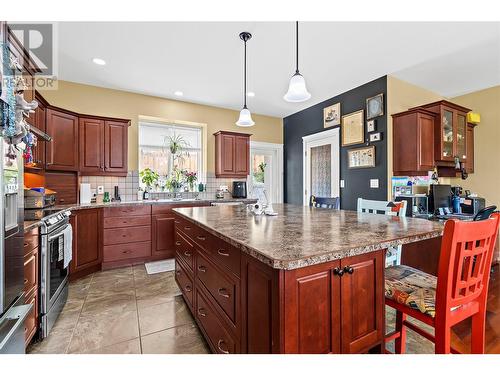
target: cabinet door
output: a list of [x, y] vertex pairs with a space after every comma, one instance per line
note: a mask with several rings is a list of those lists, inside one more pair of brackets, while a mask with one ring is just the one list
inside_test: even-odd
[[455, 139], [454, 130], [454, 114], [452, 110], [444, 108], [441, 114], [441, 151], [439, 160], [453, 161], [454, 155], [454, 143]]
[[159, 215], [153, 216], [152, 225], [152, 255], [158, 257], [171, 258], [175, 258], [175, 219], [173, 215]]
[[105, 171], [110, 172], [126, 173], [128, 168], [128, 151], [128, 123], [111, 121], [105, 121], [104, 153]]
[[88, 209], [75, 212], [71, 217], [71, 222], [73, 229], [73, 258], [70, 264], [70, 273], [78, 272], [87, 268], [100, 264], [102, 261], [101, 224], [101, 215], [99, 209]]
[[47, 118], [46, 129], [48, 134], [52, 137], [52, 142], [46, 143], [46, 169], [51, 170], [58, 170], [77, 171], [79, 166], [78, 159], [78, 117], [58, 110], [49, 108], [47, 111]]
[[467, 126], [466, 133], [467, 131], [466, 139], [467, 137], [466, 144], [466, 159], [465, 164], [467, 173], [474, 173], [474, 125], [472, 124], [468, 124]]
[[[33, 146], [32, 151], [33, 161], [29, 164], [25, 164], [25, 167], [32, 168], [40, 169], [44, 169], [45, 165], [45, 146], [46, 142], [38, 139], [37, 145]], [[44, 106], [40, 103], [38, 107], [35, 109], [35, 113], [32, 121], [33, 121], [30, 125], [44, 132], [46, 131], [46, 110]]]
[[[371, 348], [382, 343], [384, 332], [384, 316], [385, 312], [384, 297], [384, 251], [380, 251], [343, 259], [340, 266], [344, 269], [344, 274], [341, 279], [341, 311], [342, 333], [342, 354], [365, 352]], [[352, 268], [352, 273], [347, 272], [344, 267]]]
[[86, 173], [93, 172], [100, 172], [104, 170], [104, 121], [90, 118], [79, 118], [79, 148], [80, 154], [79, 158], [80, 166], [80, 172]]
[[285, 345], [285, 353], [340, 353], [340, 345], [341, 341], [340, 328], [340, 277], [333, 274], [333, 269], [341, 263], [337, 261], [324, 264], [285, 272], [285, 330], [286, 334]]
[[455, 155], [459, 157], [461, 161], [465, 162], [467, 157], [467, 129], [466, 114], [461, 112], [457, 112], [456, 117], [456, 135], [455, 133], [456, 139], [456, 150]]
[[234, 173], [238, 175], [246, 176], [249, 172], [249, 138], [246, 136], [236, 136], [235, 139], [234, 164], [234, 169], [235, 167]]
[[[433, 139], [434, 135], [434, 118], [431, 116], [423, 114], [418, 114], [418, 126], [417, 135], [418, 139], [417, 144], [418, 159], [417, 170], [420, 171], [429, 171], [433, 170], [435, 164], [434, 157]], [[403, 139], [402, 143], [404, 148], [405, 141]]]
[[221, 174], [231, 174], [235, 173], [234, 155], [235, 151], [235, 136], [231, 135], [226, 135], [224, 134], [220, 136], [221, 138], [221, 152], [219, 156], [220, 160], [221, 168]]

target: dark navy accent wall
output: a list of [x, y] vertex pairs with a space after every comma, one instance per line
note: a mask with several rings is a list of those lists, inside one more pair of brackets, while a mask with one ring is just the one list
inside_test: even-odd
[[[369, 140], [369, 135], [366, 131], [366, 99], [384, 92], [384, 115], [376, 118], [376, 132], [382, 132], [382, 140], [371, 144], [375, 146], [376, 164], [375, 168], [349, 169], [347, 161], [347, 150], [365, 146], [367, 143], [344, 147], [340, 146], [340, 179], [345, 180], [345, 188], [340, 188], [341, 202], [341, 208], [355, 210], [357, 198], [361, 197], [366, 199], [387, 200], [387, 80], [385, 76], [336, 96], [323, 102], [284, 118], [284, 199], [286, 203], [301, 204], [304, 192], [303, 183], [303, 150], [302, 137], [308, 135], [331, 129], [323, 127], [323, 109], [328, 106], [340, 102], [342, 115], [365, 109], [365, 140]], [[370, 179], [379, 179], [379, 188], [370, 188]]]

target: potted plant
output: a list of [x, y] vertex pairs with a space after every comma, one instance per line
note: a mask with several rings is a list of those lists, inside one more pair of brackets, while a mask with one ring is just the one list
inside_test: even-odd
[[139, 175], [140, 175], [142, 183], [146, 185], [145, 193], [145, 197], [147, 192], [151, 191], [151, 187], [158, 181], [159, 175], [155, 172], [149, 168], [145, 168], [145, 169], [141, 171]]
[[191, 192], [194, 191], [195, 184], [197, 180], [197, 174], [196, 172], [192, 172], [184, 171], [184, 175], [187, 183]]
[[183, 172], [176, 167], [175, 166], [170, 176], [167, 180], [167, 181], [166, 185], [169, 190], [175, 193], [179, 192], [181, 189], [183, 185]]

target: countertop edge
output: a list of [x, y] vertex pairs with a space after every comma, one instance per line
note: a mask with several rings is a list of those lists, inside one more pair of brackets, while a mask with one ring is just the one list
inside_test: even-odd
[[174, 212], [190, 222], [199, 226], [213, 235], [232, 245], [249, 255], [274, 269], [287, 270], [291, 270], [319, 264], [376, 251], [388, 248], [438, 237], [442, 235], [442, 230], [421, 234], [413, 235], [390, 241], [383, 242], [378, 244], [362, 246], [348, 249], [343, 252], [335, 251], [335, 252], [318, 255], [313, 255], [309, 257], [292, 260], [280, 260], [272, 259], [263, 254], [258, 250], [252, 247], [242, 243], [235, 239], [224, 235], [212, 228], [203, 224], [174, 208]]

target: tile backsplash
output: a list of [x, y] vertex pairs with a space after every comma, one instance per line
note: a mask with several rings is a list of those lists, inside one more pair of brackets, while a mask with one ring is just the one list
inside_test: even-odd
[[[90, 183], [92, 192], [95, 193], [97, 186], [103, 186], [105, 192], [109, 192], [110, 198], [114, 197], [114, 186], [118, 186], [120, 196], [122, 201], [133, 201], [137, 200], [137, 193], [140, 187], [140, 180], [138, 171], [129, 171], [126, 177], [96, 176], [81, 176], [80, 183]], [[216, 178], [214, 172], [208, 172], [206, 177], [200, 179], [197, 183], [203, 182], [206, 186], [206, 190], [200, 193], [182, 192], [183, 197], [188, 198], [194, 197], [196, 193], [200, 198], [207, 199], [215, 198], [215, 193], [219, 186], [224, 185], [231, 191], [233, 181], [243, 179], [220, 178]], [[173, 193], [168, 192], [151, 192], [152, 199], [165, 199], [173, 197]], [[228, 192], [227, 197], [232, 196]]]

